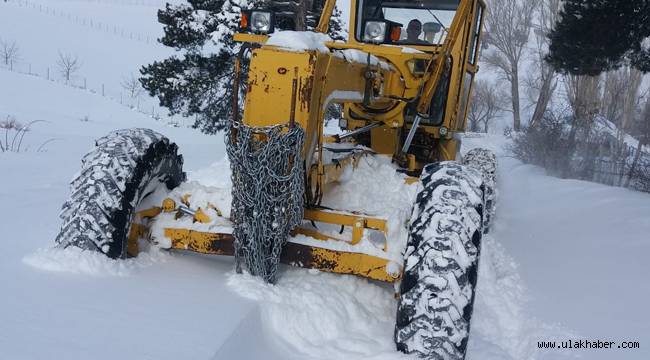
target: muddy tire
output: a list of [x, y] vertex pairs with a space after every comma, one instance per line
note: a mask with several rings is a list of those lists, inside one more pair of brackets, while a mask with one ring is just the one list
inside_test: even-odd
[[183, 158], [177, 154], [177, 146], [162, 135], [148, 129], [126, 129], [112, 132], [96, 141], [96, 147], [82, 159], [82, 169], [71, 182], [71, 197], [64, 203], [60, 214], [63, 224], [55, 242], [62, 247], [74, 246], [86, 250], [98, 251], [112, 258], [126, 258], [127, 241], [132, 219], [136, 209], [141, 200], [161, 186], [172, 189], [185, 180], [185, 174], [182, 170]]
[[496, 209], [497, 192], [496, 187], [497, 165], [497, 159], [495, 154], [489, 150], [481, 148], [476, 148], [469, 151], [463, 158], [463, 164], [467, 166], [472, 167], [480, 171], [483, 177], [485, 200], [485, 212], [483, 228], [485, 234], [487, 234], [493, 221]]
[[464, 359], [467, 346], [477, 278], [482, 232], [484, 199], [482, 175], [476, 170], [451, 161], [428, 165], [421, 176], [422, 187], [418, 194], [409, 226], [409, 237], [405, 254], [405, 267], [401, 283], [394, 338], [398, 349], [404, 353], [415, 354], [422, 358], [453, 360]]

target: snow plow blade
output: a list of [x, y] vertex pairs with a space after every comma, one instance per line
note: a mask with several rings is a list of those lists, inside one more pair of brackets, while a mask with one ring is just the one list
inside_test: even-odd
[[[284, 247], [280, 261], [288, 265], [334, 273], [355, 275], [386, 282], [394, 282], [400, 277], [395, 274], [391, 275], [386, 271], [389, 260], [361, 253], [346, 252], [310, 246], [296, 243], [288, 242]], [[166, 228], [164, 235], [172, 241], [172, 249], [183, 250], [206, 254], [217, 255], [234, 256], [234, 238], [231, 234], [202, 232], [185, 229]]]

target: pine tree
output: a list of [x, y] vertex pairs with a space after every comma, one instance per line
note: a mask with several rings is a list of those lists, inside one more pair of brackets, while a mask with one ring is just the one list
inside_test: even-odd
[[[241, 10], [256, 8], [265, 8], [273, 10], [282, 10], [278, 20], [279, 28], [284, 29], [295, 25], [294, 5], [285, 10], [287, 2], [283, 1], [247, 0], [188, 0], [187, 4], [173, 5], [169, 4], [158, 12], [158, 20], [164, 27], [164, 35], [159, 41], [164, 45], [176, 50], [177, 54], [167, 59], [155, 62], [142, 68], [140, 81], [151, 96], [157, 96], [161, 105], [169, 109], [170, 113], [195, 118], [193, 126], [206, 133], [215, 133], [227, 127], [232, 115], [234, 63], [240, 44], [233, 42], [233, 36], [238, 28]], [[305, 1], [309, 8], [305, 14], [305, 22], [308, 28], [312, 28], [318, 23], [324, 0], [299, 0]], [[341, 39], [344, 33], [341, 23], [339, 10], [338, 16], [332, 19], [330, 33], [336, 39]]]
[[563, 73], [570, 73], [576, 75], [588, 75], [593, 76], [605, 71], [616, 69], [626, 62], [644, 72], [650, 71], [650, 51], [646, 45], [646, 38], [650, 36], [650, 0], [565, 0], [560, 15], [560, 20], [549, 36], [551, 42], [547, 61], [557, 70]]

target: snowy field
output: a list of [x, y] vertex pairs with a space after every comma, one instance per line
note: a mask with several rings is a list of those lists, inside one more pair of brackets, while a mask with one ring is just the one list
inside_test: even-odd
[[[41, 119], [24, 138], [24, 153], [0, 153], [0, 242], [5, 246], [0, 254], [0, 359], [409, 359], [394, 350], [392, 336], [396, 303], [391, 287], [357, 278], [282, 267], [279, 283], [272, 287], [247, 276], [232, 273], [232, 259], [151, 251], [131, 260], [115, 262], [96, 255], [50, 250], [60, 225], [57, 212], [69, 193], [68, 182], [78, 170], [81, 156], [92, 147], [94, 139], [121, 127], [148, 127], [160, 132], [179, 144], [190, 179], [210, 185], [227, 184], [228, 173], [222, 136], [205, 136], [192, 129], [169, 127], [106, 96], [0, 68], [0, 121], [11, 115], [23, 123]], [[508, 157], [506, 138], [469, 136], [464, 143], [465, 151], [477, 145], [491, 148], [499, 154], [499, 201], [494, 228], [484, 242], [468, 360], [591, 359], [650, 359], [650, 313], [648, 309], [650, 262], [650, 195], [579, 181], [557, 179]], [[42, 67], [55, 62], [57, 49], [72, 48], [85, 62], [84, 75], [116, 88], [122, 75], [137, 72], [139, 66], [169, 53], [154, 42], [136, 41], [25, 6], [0, 2], [0, 38], [18, 41], [24, 58]], [[33, 1], [38, 4], [154, 38], [161, 32], [155, 22], [156, 0]], [[537, 342], [554, 340], [639, 341], [641, 349], [585, 350], [538, 350]]]

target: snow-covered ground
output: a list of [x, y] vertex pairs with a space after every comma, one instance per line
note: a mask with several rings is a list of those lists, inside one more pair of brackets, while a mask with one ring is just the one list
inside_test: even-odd
[[[93, 146], [93, 140], [116, 128], [149, 127], [164, 134], [179, 144], [191, 179], [214, 185], [228, 180], [222, 136], [205, 136], [191, 129], [168, 127], [107, 97], [35, 77], [0, 69], [0, 121], [10, 114], [22, 123], [41, 119], [25, 137], [26, 153], [0, 153], [0, 243], [0, 359], [409, 359], [393, 349], [392, 336], [396, 303], [390, 286], [357, 278], [283, 267], [278, 285], [270, 286], [248, 276], [233, 274], [231, 259], [182, 253], [148, 252], [135, 259], [117, 262], [89, 253], [50, 251], [59, 227], [58, 210], [68, 195], [68, 182], [79, 168], [80, 157]], [[580, 355], [586, 359], [650, 359], [650, 312], [647, 307], [650, 242], [650, 195], [584, 182], [547, 177], [543, 171], [507, 157], [507, 138], [469, 136], [464, 143], [465, 149], [485, 145], [500, 154], [499, 199], [494, 229], [484, 242], [468, 360], [510, 359], [514, 360], [571, 358]], [[0, 2], [0, 37], [16, 39], [30, 59], [45, 59], [59, 47], [78, 46], [79, 56], [87, 60], [89, 76], [112, 81], [167, 51], [119, 37], [106, 41], [106, 32], [93, 32], [64, 16], [55, 17], [32, 9]], [[68, 1], [35, 1], [156, 37], [154, 1], [144, 0]], [[537, 341], [566, 340], [639, 341], [641, 349], [538, 351]], [[93, 56], [99, 46], [112, 55]], [[41, 144], [52, 138], [42, 152], [35, 152]], [[44, 52], [27, 53], [29, 48]]]

